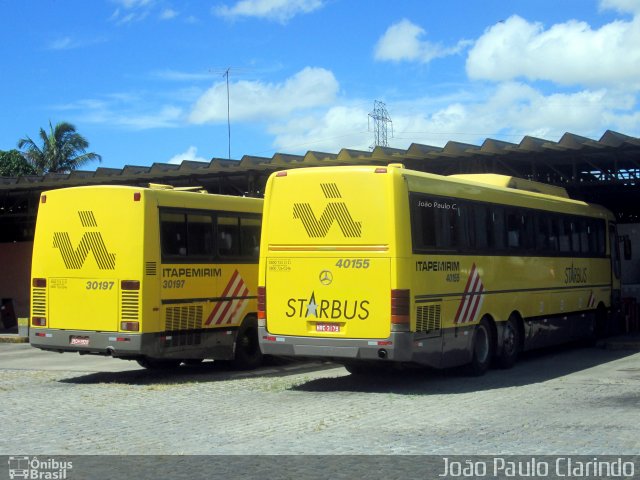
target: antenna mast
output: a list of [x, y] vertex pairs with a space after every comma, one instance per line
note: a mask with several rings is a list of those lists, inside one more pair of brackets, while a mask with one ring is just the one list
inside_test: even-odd
[[227, 109], [228, 131], [228, 160], [231, 160], [231, 144], [230, 121], [230, 106], [229, 83], [229, 74], [230, 68], [227, 68], [223, 75], [226, 79], [227, 101]]

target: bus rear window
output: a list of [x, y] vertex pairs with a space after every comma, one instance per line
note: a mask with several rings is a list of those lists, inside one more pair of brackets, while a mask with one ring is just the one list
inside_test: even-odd
[[207, 263], [217, 259], [221, 261], [242, 260], [254, 260], [258, 258], [258, 250], [260, 239], [260, 219], [258, 215], [226, 212], [216, 212], [178, 211], [174, 209], [160, 209], [160, 231], [162, 259], [166, 262], [178, 262]]

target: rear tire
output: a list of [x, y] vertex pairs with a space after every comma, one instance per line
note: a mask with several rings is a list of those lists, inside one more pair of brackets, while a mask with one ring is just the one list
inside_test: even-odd
[[260, 366], [262, 362], [262, 353], [259, 347], [257, 321], [255, 318], [248, 318], [241, 325], [237, 333], [235, 347], [235, 358], [231, 361], [234, 368], [242, 370], [249, 370], [254, 369]]
[[482, 319], [480, 323], [474, 328], [472, 343], [473, 347], [472, 358], [466, 369], [468, 374], [472, 376], [480, 376], [484, 375], [490, 366], [493, 354], [493, 344], [490, 326], [488, 320]]
[[350, 374], [355, 375], [371, 375], [376, 374], [381, 372], [380, 366], [373, 365], [364, 363], [347, 363], [343, 366]]
[[169, 370], [174, 369], [179, 367], [181, 363], [181, 360], [171, 359], [158, 359], [154, 358], [144, 357], [145, 358], [138, 359], [137, 362], [140, 366], [150, 370]]
[[509, 369], [516, 363], [520, 350], [520, 332], [517, 321], [512, 315], [504, 325], [502, 333], [502, 346], [500, 353], [497, 357], [497, 363], [500, 368], [505, 369]]

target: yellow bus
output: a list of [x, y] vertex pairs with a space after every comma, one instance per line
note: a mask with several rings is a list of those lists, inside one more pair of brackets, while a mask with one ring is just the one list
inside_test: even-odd
[[613, 215], [606, 209], [569, 198], [565, 189], [516, 178], [490, 174], [441, 176], [408, 170], [396, 163], [385, 167], [367, 166], [327, 167], [280, 171], [271, 175], [266, 186], [258, 288], [259, 341], [263, 354], [321, 357], [338, 361], [355, 373], [384, 364], [416, 364], [439, 368], [467, 365], [472, 374], [483, 374], [493, 361], [505, 368], [512, 366], [521, 351], [592, 335], [607, 324], [608, 312], [620, 297], [620, 270]]
[[149, 189], [125, 186], [96, 186], [65, 188], [42, 193], [37, 217], [32, 266], [30, 344], [44, 350], [103, 355], [135, 360], [146, 368], [178, 366], [181, 362], [196, 363], [204, 359], [233, 360], [239, 368], [254, 368], [262, 361], [257, 339], [256, 296], [262, 199], [216, 195], [152, 184]]

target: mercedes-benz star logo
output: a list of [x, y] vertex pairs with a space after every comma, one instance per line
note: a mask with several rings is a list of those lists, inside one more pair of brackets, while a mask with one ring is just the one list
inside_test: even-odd
[[332, 273], [328, 270], [324, 270], [320, 272], [319, 279], [322, 285], [328, 285], [332, 283], [333, 277]]

